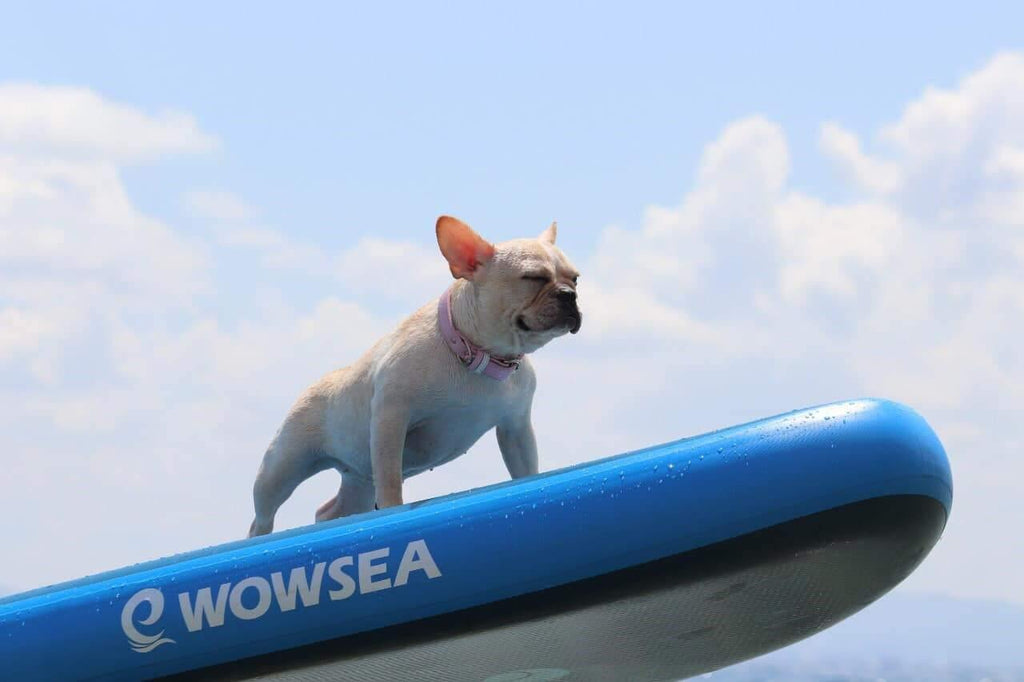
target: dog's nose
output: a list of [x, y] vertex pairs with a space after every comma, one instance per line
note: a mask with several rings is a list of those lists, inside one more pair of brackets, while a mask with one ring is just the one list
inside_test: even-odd
[[560, 286], [557, 291], [556, 294], [557, 299], [562, 303], [567, 304], [575, 303], [577, 296], [576, 292], [572, 289], [566, 286]]

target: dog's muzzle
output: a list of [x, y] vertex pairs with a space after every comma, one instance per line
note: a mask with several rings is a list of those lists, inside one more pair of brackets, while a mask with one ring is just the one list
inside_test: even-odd
[[571, 334], [576, 334], [580, 330], [582, 321], [582, 315], [577, 309], [574, 315], [570, 317], [570, 326], [569, 330]]
[[574, 289], [565, 285], [560, 285], [556, 292], [556, 298], [562, 310], [563, 317], [568, 325], [571, 334], [575, 334], [580, 330], [582, 319], [582, 315], [577, 306], [577, 295]]

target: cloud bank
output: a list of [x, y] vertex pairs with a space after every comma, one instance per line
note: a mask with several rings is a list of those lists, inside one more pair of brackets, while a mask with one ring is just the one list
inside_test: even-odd
[[[996, 519], [1024, 518], [1024, 504], [1012, 483], [1024, 470], [1017, 454], [1024, 435], [1019, 418], [1024, 370], [1017, 347], [1024, 321], [1024, 56], [1008, 52], [948, 89], [929, 88], [879, 131], [852, 132], [835, 120], [821, 123], [819, 145], [852, 197], [841, 204], [795, 189], [787, 131], [760, 115], [733, 121], [705, 147], [693, 184], [674, 206], [648, 206], [635, 224], [608, 226], [595, 235], [592, 252], [570, 254], [582, 268], [581, 299], [587, 318], [580, 336], [557, 341], [535, 356], [541, 383], [534, 411], [545, 469], [815, 403], [866, 395], [890, 397], [913, 405], [936, 426], [951, 455], [959, 490], [947, 536], [911, 584], [952, 594], [1024, 600], [1024, 579], [1007, 567], [1024, 564], [1024, 549]], [[222, 189], [198, 188], [181, 199], [188, 214], [206, 228], [187, 233], [135, 207], [120, 176], [127, 166], [167, 155], [205, 153], [219, 145], [186, 114], [149, 114], [85, 89], [0, 85], [0, 117], [0, 421], [7, 474], [0, 483], [5, 508], [27, 511], [0, 519], [0, 529], [12, 548], [5, 581], [23, 587], [239, 537], [250, 522], [249, 486], [263, 450], [297, 392], [323, 372], [351, 361], [405, 312], [443, 288], [449, 279], [427, 228], [418, 242], [394, 242], [367, 236], [333, 252], [264, 223], [250, 202]], [[407, 484], [407, 500], [506, 478], [490, 436], [468, 456]], [[328, 476], [311, 481], [282, 511], [281, 527], [310, 522], [314, 506], [334, 493], [336, 481]], [[225, 278], [225, 262], [241, 256], [251, 265], [244, 315]], [[299, 275], [316, 281], [319, 294], [297, 300], [285, 291]], [[52, 540], [76, 561], [57, 565], [48, 557]], [[80, 121], [65, 121], [70, 104], [89, 114]]]

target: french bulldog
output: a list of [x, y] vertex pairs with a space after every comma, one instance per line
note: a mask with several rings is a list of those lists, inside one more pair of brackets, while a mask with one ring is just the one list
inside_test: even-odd
[[583, 318], [577, 304], [577, 270], [556, 245], [557, 227], [554, 223], [535, 239], [519, 239], [493, 245], [456, 217], [442, 216], [436, 222], [436, 239], [455, 281], [445, 293], [413, 313], [351, 365], [327, 374], [298, 397], [265, 453], [253, 489], [255, 515], [248, 536], [271, 533], [276, 511], [302, 481], [321, 471], [334, 467], [343, 477], [338, 493], [319, 508], [314, 517], [318, 522], [402, 503], [402, 480], [445, 463], [465, 453], [485, 433], [495, 427], [500, 452], [512, 479], [538, 473], [538, 454], [530, 413], [537, 379], [527, 355], [567, 332], [576, 334]]

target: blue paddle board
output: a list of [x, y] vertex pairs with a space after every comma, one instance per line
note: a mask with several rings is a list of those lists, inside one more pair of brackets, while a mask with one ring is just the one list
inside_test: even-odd
[[183, 554], [0, 599], [0, 668], [9, 680], [416, 680], [506, 682], [517, 680], [672, 680], [703, 673], [777, 649], [826, 628], [874, 601], [905, 578], [938, 541], [951, 508], [952, 482], [946, 454], [932, 429], [911, 409], [889, 401], [859, 400], [816, 407], [494, 486]]

